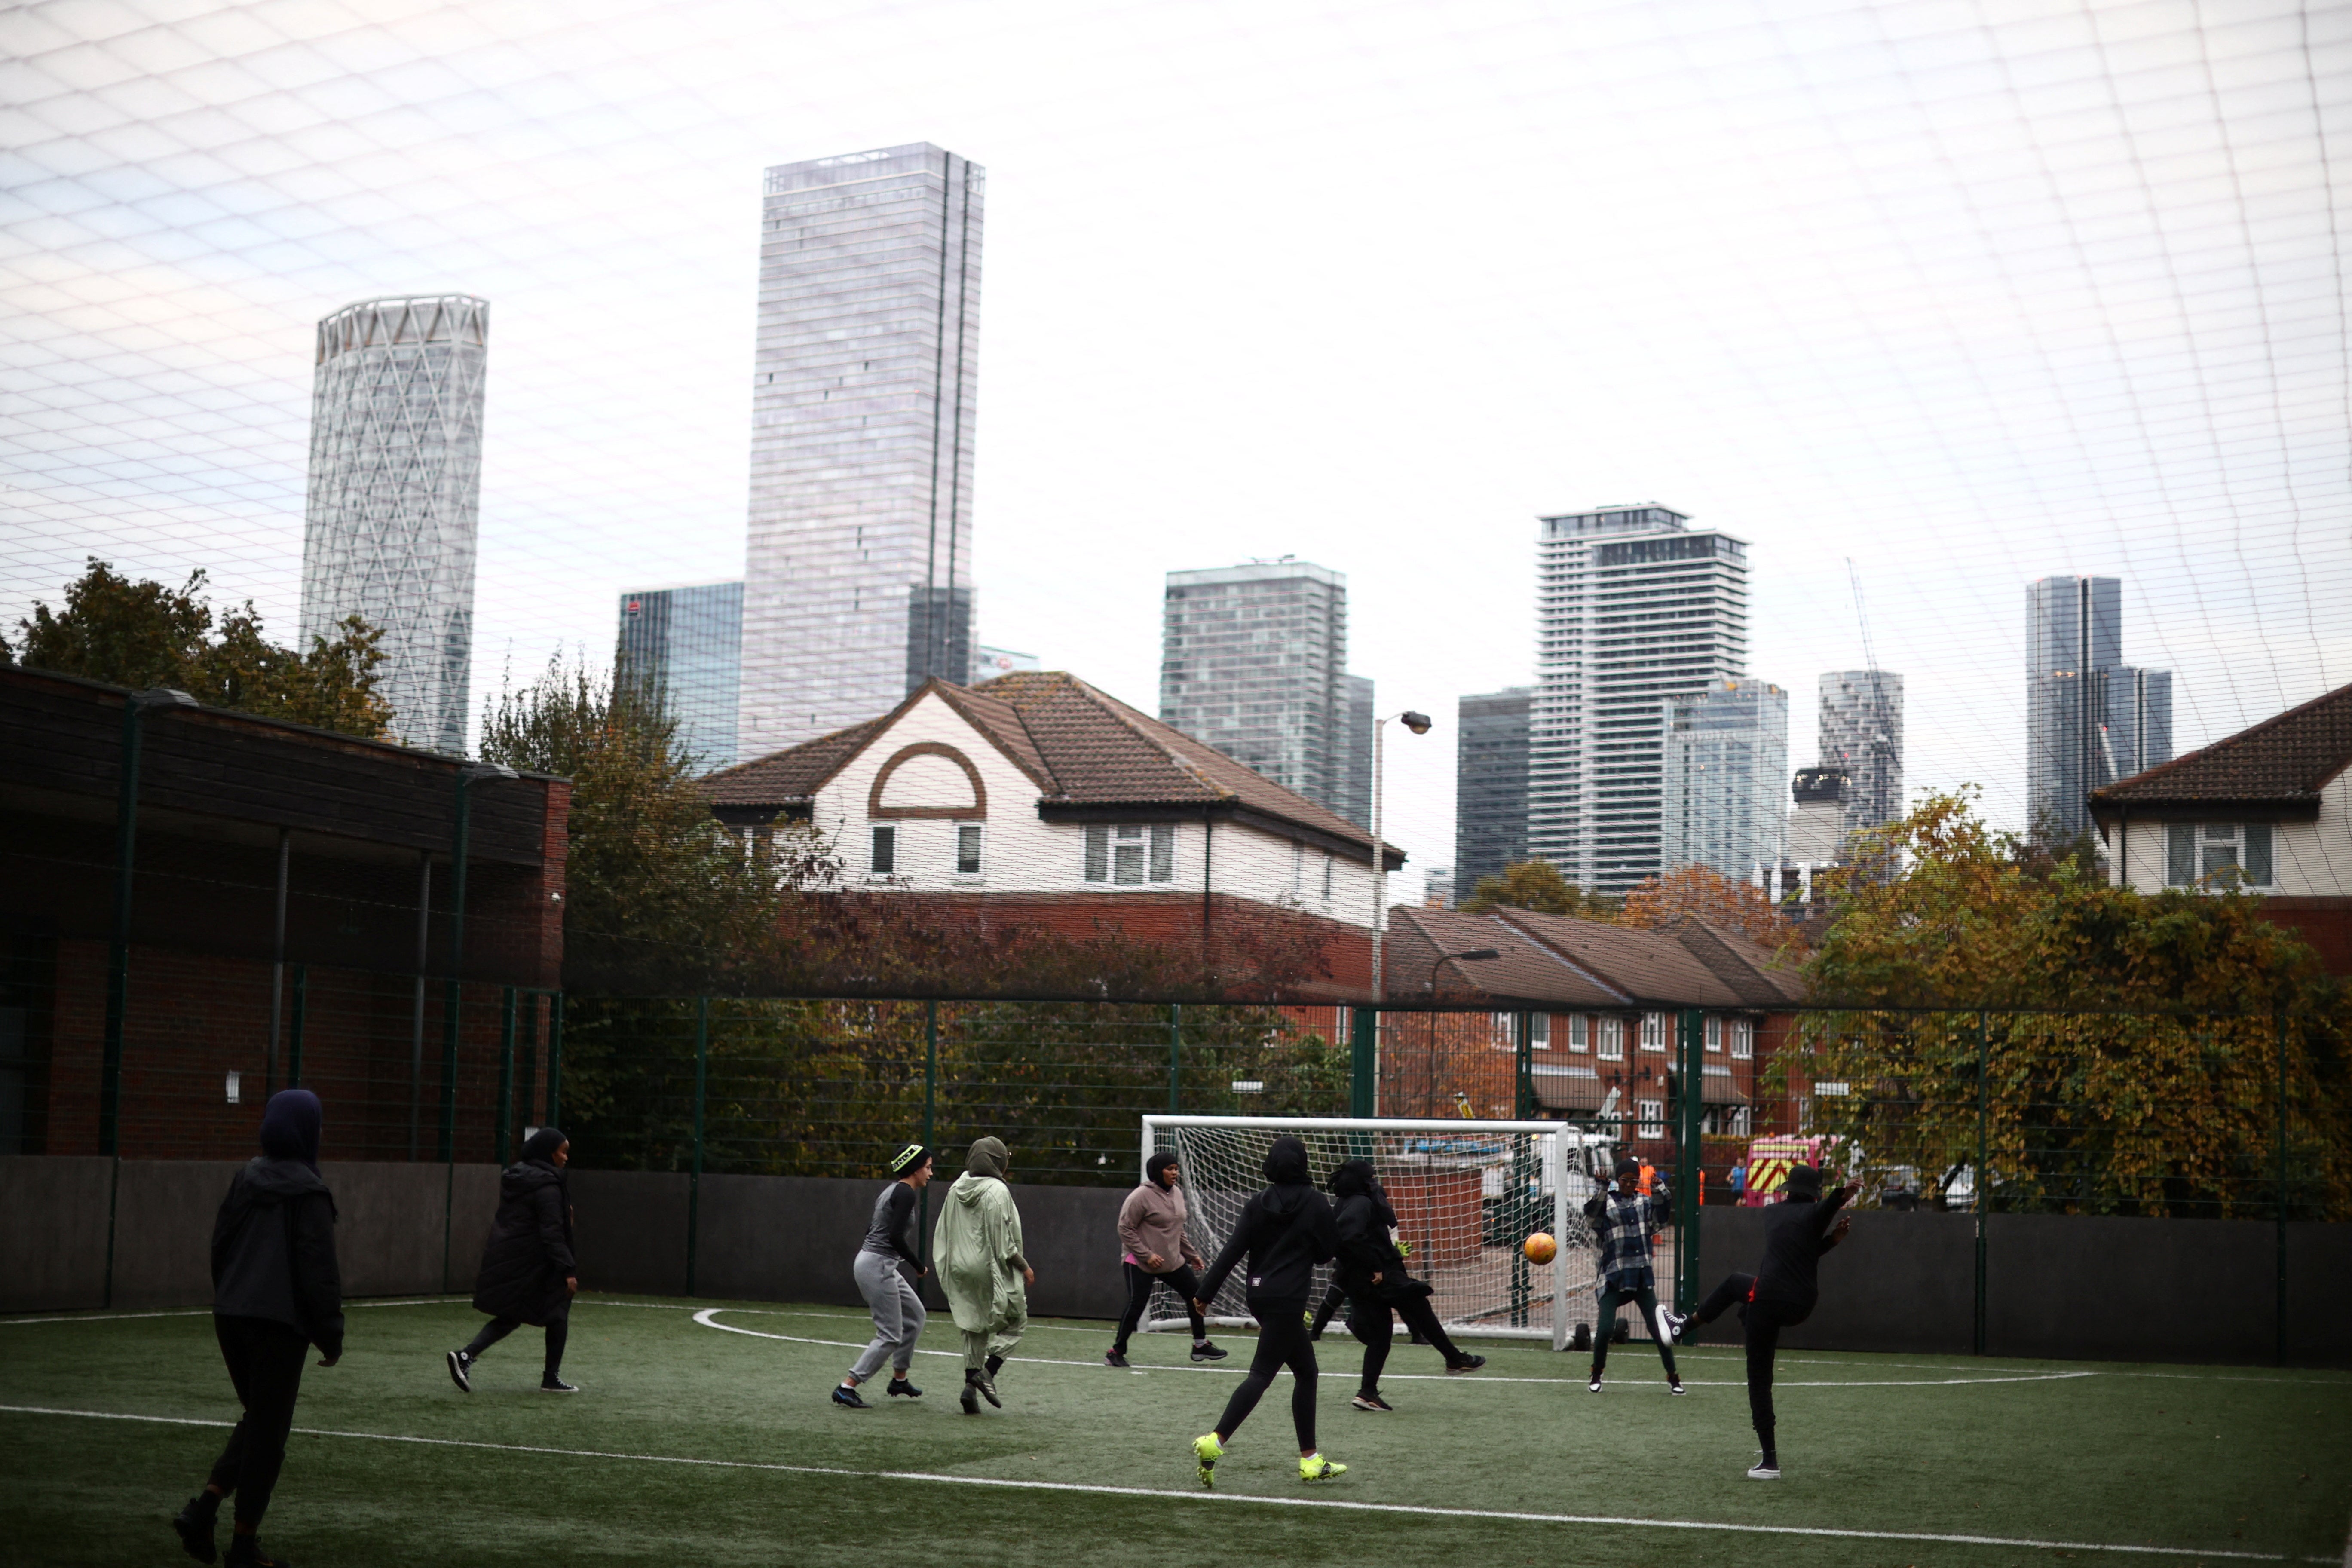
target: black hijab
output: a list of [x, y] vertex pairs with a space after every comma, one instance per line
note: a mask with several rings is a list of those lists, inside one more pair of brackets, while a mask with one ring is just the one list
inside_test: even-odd
[[1165, 1178], [1165, 1171], [1179, 1164], [1179, 1156], [1171, 1150], [1160, 1150], [1154, 1152], [1146, 1162], [1147, 1176], [1151, 1183], [1165, 1190], [1170, 1184]]
[[1272, 1184], [1302, 1184], [1309, 1182], [1307, 1152], [1302, 1141], [1292, 1135], [1285, 1134], [1276, 1138], [1264, 1162], [1263, 1172], [1265, 1178]]
[[317, 1096], [308, 1089], [291, 1088], [278, 1092], [269, 1099], [258, 1133], [262, 1152], [273, 1158], [297, 1160], [317, 1173], [322, 1122], [322, 1106]]
[[520, 1153], [520, 1160], [552, 1166], [554, 1154], [568, 1140], [561, 1130], [552, 1126], [544, 1126], [536, 1130], [524, 1144]]

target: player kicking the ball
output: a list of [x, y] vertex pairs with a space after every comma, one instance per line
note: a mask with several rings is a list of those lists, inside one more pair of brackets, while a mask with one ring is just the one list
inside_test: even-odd
[[1601, 1393], [1609, 1343], [1620, 1304], [1629, 1300], [1636, 1303], [1656, 1342], [1672, 1394], [1685, 1394], [1672, 1350], [1675, 1320], [1661, 1310], [1655, 1298], [1652, 1243], [1669, 1217], [1671, 1194], [1663, 1177], [1654, 1178], [1652, 1193], [1640, 1192], [1641, 1163], [1629, 1152], [1620, 1155], [1616, 1167], [1616, 1189], [1597, 1194], [1584, 1207], [1599, 1256], [1598, 1307], [1589, 1386], [1591, 1393]]

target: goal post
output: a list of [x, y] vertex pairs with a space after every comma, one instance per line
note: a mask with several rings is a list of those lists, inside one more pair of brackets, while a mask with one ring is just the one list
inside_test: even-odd
[[[1451, 1334], [1549, 1341], [1555, 1350], [1567, 1349], [1575, 1322], [1593, 1321], [1594, 1263], [1581, 1209], [1599, 1185], [1595, 1163], [1612, 1139], [1562, 1121], [1464, 1119], [1329, 1119], [1154, 1115], [1142, 1117], [1141, 1160], [1163, 1149], [1178, 1154], [1193, 1241], [1210, 1259], [1224, 1246], [1248, 1198], [1265, 1186], [1262, 1164], [1275, 1137], [1291, 1133], [1307, 1145], [1311, 1180], [1324, 1190], [1332, 1169], [1349, 1158], [1369, 1159], [1388, 1195], [1412, 1274], [1433, 1287], [1433, 1306]], [[1234, 1328], [1255, 1326], [1244, 1301], [1244, 1281], [1237, 1269], [1209, 1304], [1213, 1324]], [[1143, 1324], [1149, 1331], [1188, 1328], [1181, 1305], [1162, 1290]], [[1521, 1244], [1538, 1230], [1552, 1234], [1559, 1247], [1549, 1265], [1530, 1264]], [[1318, 1268], [1309, 1308], [1320, 1301], [1333, 1277], [1328, 1263]]]

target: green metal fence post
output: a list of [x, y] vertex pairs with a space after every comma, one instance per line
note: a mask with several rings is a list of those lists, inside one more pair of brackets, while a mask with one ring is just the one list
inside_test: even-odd
[[1181, 1004], [1171, 1004], [1170, 1009], [1168, 1080], [1168, 1114], [1181, 1114]]
[[2274, 1360], [2283, 1366], [2286, 1361], [2287, 1315], [2287, 1061], [2286, 1016], [2283, 1008], [2276, 1013], [2274, 1026], [2277, 1089], [2275, 1206]]
[[1974, 1249], [1973, 1352], [1979, 1356], [1988, 1354], [1987, 1271], [1988, 1211], [1991, 1194], [1991, 1184], [1988, 1169], [1989, 1070], [1987, 1015], [1980, 1011], [1978, 1017], [1979, 1113], [1977, 1148], [1972, 1180], [1973, 1205], [1975, 1223]]
[[470, 810], [470, 771], [461, 768], [457, 775], [452, 850], [452, 887], [448, 977], [445, 984], [438, 1158], [445, 1163], [453, 1161], [460, 1031], [462, 974]]
[[1691, 1310], [1697, 1300], [1700, 1208], [1698, 1186], [1702, 1165], [1704, 1013], [1691, 1008], [1681, 1015], [1681, 1091], [1679, 1106], [1675, 1193], [1676, 1231], [1675, 1298], [1678, 1311]]
[[517, 997], [514, 986], [502, 988], [499, 1071], [497, 1098], [495, 1104], [494, 1162], [502, 1170], [507, 1163], [513, 1101]]
[[550, 997], [550, 1027], [546, 1109], [546, 1124], [560, 1126], [564, 998], [560, 990]]
[[125, 696], [120, 752], [114, 910], [109, 957], [98, 1109], [98, 1153], [111, 1156], [118, 1152], [121, 1065], [127, 1009], [128, 952], [131, 932], [143, 706], [138, 696]]
[[517, 1101], [520, 1108], [520, 1118], [522, 1122], [533, 1126], [539, 1125], [534, 1117], [538, 1040], [540, 1026], [541, 994], [534, 990], [526, 993], [529, 1014], [522, 1026], [520, 1042], [520, 1051]]
[[1377, 1116], [1378, 1007], [1360, 1006], [1351, 1009], [1350, 1115], [1359, 1119]]
[[704, 1163], [709, 1032], [709, 996], [697, 997], [691, 1171], [689, 1178], [687, 1246], [686, 1294], [697, 1295], [698, 1234], [698, 1188]]
[[307, 963], [299, 963], [292, 965], [292, 986], [288, 1037], [288, 1087], [300, 1086], [303, 1076], [303, 1056], [307, 1005]]
[[1534, 1118], [1538, 1110], [1532, 1078], [1532, 1013], [1522, 1011], [1517, 1016], [1516, 1086], [1514, 1098], [1516, 1117], [1523, 1121]]
[[[938, 1058], [938, 1004], [935, 999], [927, 1003], [926, 1037], [925, 1089], [922, 1139], [924, 1148], [935, 1150], [935, 1120]], [[919, 1253], [927, 1267], [929, 1259], [930, 1228], [929, 1222], [929, 1194], [927, 1187], [919, 1193]]]

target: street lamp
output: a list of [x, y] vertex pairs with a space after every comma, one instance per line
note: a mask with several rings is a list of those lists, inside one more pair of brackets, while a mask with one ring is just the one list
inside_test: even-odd
[[1375, 897], [1372, 921], [1371, 973], [1372, 1005], [1378, 1006], [1384, 1001], [1383, 976], [1383, 950], [1385, 921], [1385, 848], [1381, 837], [1383, 744], [1385, 722], [1396, 718], [1414, 735], [1426, 734], [1433, 726], [1429, 716], [1412, 710], [1375, 720], [1370, 810]]
[[1484, 948], [1452, 953], [1441, 953], [1432, 964], [1429, 986], [1433, 1001], [1435, 997], [1437, 970], [1445, 963], [1455, 960], [1475, 961], [1495, 960], [1500, 956], [1499, 951], [1493, 948]]

